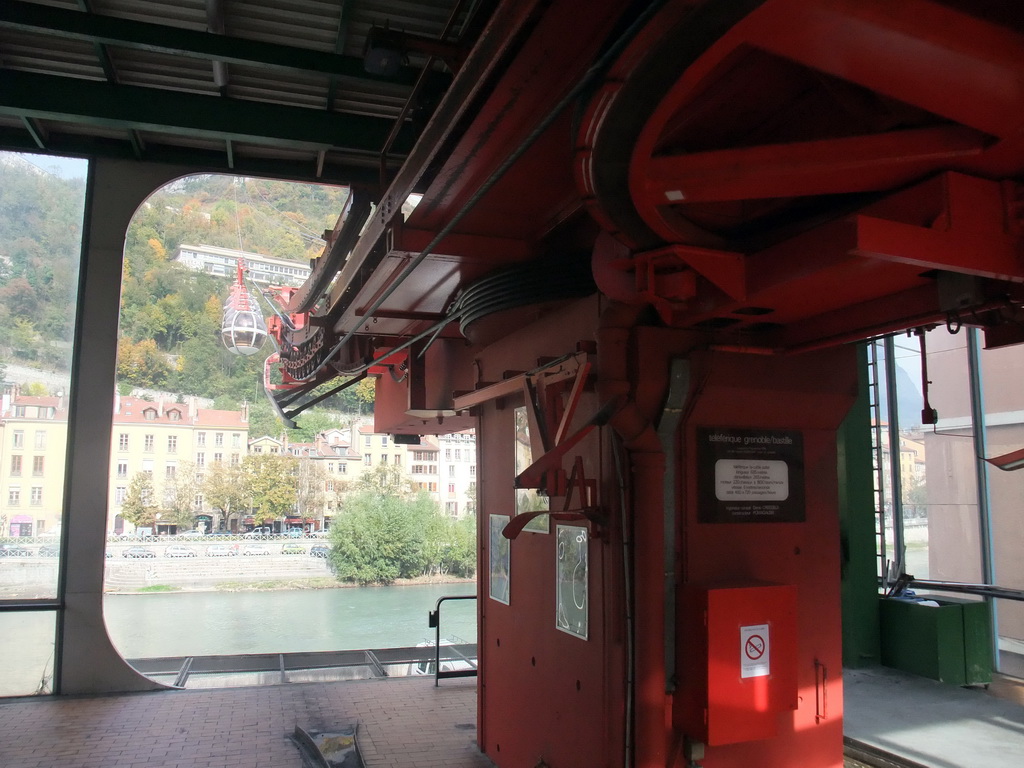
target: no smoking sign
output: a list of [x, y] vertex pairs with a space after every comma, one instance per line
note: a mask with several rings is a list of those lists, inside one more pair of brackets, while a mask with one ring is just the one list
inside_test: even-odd
[[740, 646], [741, 678], [768, 676], [770, 672], [770, 658], [769, 625], [765, 624], [740, 627]]

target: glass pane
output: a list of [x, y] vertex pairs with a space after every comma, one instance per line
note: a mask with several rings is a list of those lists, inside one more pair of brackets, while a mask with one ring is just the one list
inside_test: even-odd
[[[950, 581], [977, 582], [982, 580], [980, 532], [974, 436], [971, 419], [967, 345], [967, 331], [952, 336], [944, 327], [927, 333], [927, 406], [923, 395], [921, 363], [916, 338], [904, 339], [900, 346], [906, 358], [899, 361], [901, 370], [906, 373], [897, 387], [916, 389], [917, 419], [900, 425], [900, 453], [908, 572], [919, 578]], [[935, 425], [921, 425], [921, 409], [929, 406], [937, 411], [938, 420]]]
[[52, 692], [53, 664], [56, 612], [35, 612], [0, 613], [0, 654], [6, 661], [3, 673], [0, 677], [0, 697], [48, 694]]
[[62, 519], [67, 429], [67, 408], [84, 210], [87, 161], [45, 156], [0, 152], [0, 348], [10, 351], [2, 359], [3, 400], [0, 427], [0, 569], [0, 598], [49, 598], [56, 597], [58, 544]]
[[[1014, 346], [1001, 349], [985, 350], [981, 353], [982, 381], [986, 427], [987, 458], [998, 457], [1024, 448], [1024, 391], [1020, 385], [1024, 374], [1024, 346]], [[1019, 555], [1024, 549], [1021, 502], [1024, 497], [1024, 472], [1002, 470], [992, 466], [988, 472], [994, 576], [997, 585], [1024, 591], [1024, 566]], [[1000, 670], [1013, 675], [1024, 676], [1024, 603], [998, 599], [996, 604]]]

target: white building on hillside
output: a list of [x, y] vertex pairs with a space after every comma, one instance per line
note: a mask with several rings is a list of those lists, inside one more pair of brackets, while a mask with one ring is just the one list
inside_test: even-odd
[[248, 275], [254, 282], [266, 285], [281, 285], [300, 286], [311, 273], [311, 269], [307, 263], [214, 246], [182, 244], [173, 260], [194, 271], [202, 271], [215, 276], [234, 278], [238, 259], [243, 259]]

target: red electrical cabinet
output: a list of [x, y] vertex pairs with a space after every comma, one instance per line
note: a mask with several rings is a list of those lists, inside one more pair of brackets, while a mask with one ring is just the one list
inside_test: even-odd
[[680, 626], [679, 663], [680, 677], [674, 710], [675, 725], [691, 739], [712, 746], [764, 739], [775, 736], [780, 713], [798, 708], [797, 672], [798, 644], [796, 615], [797, 595], [795, 586], [755, 583], [742, 585], [690, 586], [684, 589]]

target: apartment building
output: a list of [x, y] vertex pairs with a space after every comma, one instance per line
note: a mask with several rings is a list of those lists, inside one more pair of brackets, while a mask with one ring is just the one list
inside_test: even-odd
[[[198, 408], [193, 398], [186, 403], [153, 402], [132, 397], [118, 397], [115, 401], [112, 440], [108, 526], [110, 531], [119, 533], [133, 527], [122, 519], [120, 512], [132, 477], [138, 472], [148, 473], [153, 481], [155, 499], [161, 500], [170, 481], [174, 479], [179, 470], [188, 471], [193, 467], [200, 473], [215, 462], [237, 466], [248, 451], [248, 423], [247, 408], [237, 411]], [[197, 492], [195, 510], [198, 525], [210, 528], [213, 522], [213, 513], [205, 508], [201, 495]]]
[[474, 432], [466, 431], [438, 436], [434, 439], [438, 442], [439, 495], [442, 506], [449, 516], [459, 518], [476, 512], [476, 474], [477, 470], [476, 437]]
[[67, 440], [67, 407], [64, 397], [48, 396], [21, 396], [16, 388], [4, 395], [0, 417], [0, 535], [15, 537], [37, 536], [59, 529], [62, 512]]

